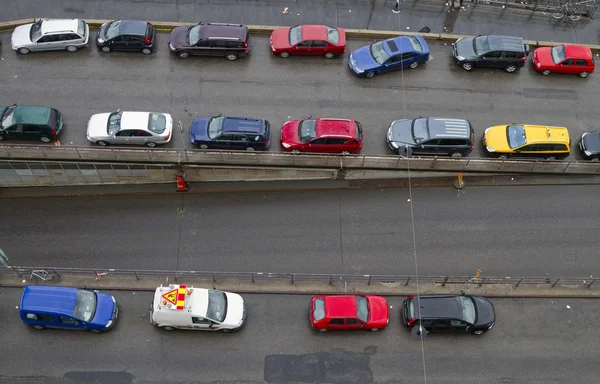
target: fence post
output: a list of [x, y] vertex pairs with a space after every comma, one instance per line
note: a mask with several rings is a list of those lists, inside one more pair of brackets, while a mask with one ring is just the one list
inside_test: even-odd
[[294, 274], [291, 274], [291, 284], [294, 284]]
[[555, 282], [550, 286], [553, 287], [559, 282], [560, 278], [557, 278]]
[[136, 271], [134, 270], [133, 272], [136, 278], [136, 280], [139, 280], [139, 277]]
[[371, 281], [372, 275], [369, 275], [368, 284], [369, 286], [371, 283]]
[[590, 288], [597, 280], [598, 279], [593, 279], [592, 282], [590, 282], [587, 286], [587, 288]]
[[525, 278], [521, 278], [517, 283], [515, 286], [516, 287], [518, 287], [523, 280]]
[[255, 283], [254, 274], [253, 272], [251, 275], [252, 284], [253, 283]]
[[332, 285], [332, 283], [333, 275], [330, 275], [330, 280], [329, 284]]
[[480, 288], [483, 284], [486, 278], [487, 277], [482, 277], [484, 278], [481, 278], [479, 285]]
[[412, 277], [408, 277], [405, 283], [405, 287], [406, 286], [408, 285], [411, 278]]
[[212, 273], [213, 284], [214, 283], [216, 283], [216, 279], [214, 273]]
[[447, 280], [448, 282], [449, 277], [447, 276], [445, 277], [444, 278], [444, 282], [443, 280], [442, 286], [445, 287]]
[[565, 167], [566, 168], [562, 171], [565, 172], [566, 172], [568, 168], [571, 164], [573, 160], [570, 160]]

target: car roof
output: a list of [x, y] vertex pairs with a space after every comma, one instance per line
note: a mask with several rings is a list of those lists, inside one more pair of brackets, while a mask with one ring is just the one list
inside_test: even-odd
[[139, 112], [123, 111], [121, 114], [121, 118], [120, 123], [121, 129], [140, 129], [147, 130], [147, 127], [150, 114], [149, 112]]
[[327, 40], [327, 30], [325, 25], [302, 25], [302, 41], [309, 40]]
[[398, 52], [414, 52], [415, 50], [410, 41], [409, 36], [401, 36], [385, 40], [387, 48], [392, 54], [396, 54]]
[[513, 36], [492, 35], [488, 35], [488, 44], [491, 51], [497, 51], [501, 50], [505, 51], [522, 52], [524, 51], [524, 43], [522, 38]]
[[13, 119], [15, 123], [20, 123], [38, 125], [43, 125], [48, 123], [51, 112], [51, 108], [47, 107], [17, 105], [13, 114]]
[[327, 136], [334, 135], [344, 136], [354, 138], [356, 137], [356, 124], [354, 120], [338, 119], [320, 118], [322, 119], [316, 119], [316, 131], [317, 137]]
[[524, 125], [526, 139], [527, 143], [538, 142], [557, 142], [564, 143], [569, 141], [568, 129], [564, 127], [538, 126], [540, 125]]
[[21, 311], [50, 311], [71, 316], [75, 307], [77, 296], [77, 288], [51, 286], [26, 286], [23, 292], [20, 307]]
[[464, 119], [448, 118], [430, 117], [428, 120], [429, 133], [432, 138], [438, 137], [439, 138], [470, 138], [471, 135], [470, 130], [470, 125], [468, 121]]
[[[449, 318], [462, 319], [462, 305], [460, 301], [459, 296], [455, 295], [439, 296], [435, 296], [420, 296], [418, 301], [416, 297], [412, 299], [415, 306], [420, 302], [420, 310], [421, 318]], [[415, 307], [415, 316], [419, 316], [417, 310]]]
[[247, 33], [247, 29], [244, 25], [240, 24], [214, 23], [208, 23], [204, 24], [200, 24], [203, 26], [202, 31], [202, 37], [206, 39], [207, 38], [221, 37], [228, 38], [235, 38], [245, 40]]
[[223, 120], [222, 129], [223, 133], [234, 132], [240, 132], [261, 134], [263, 131], [264, 121], [260, 119], [247, 118], [239, 117], [225, 117]]
[[148, 21], [134, 20], [121, 20], [119, 31], [120, 35], [145, 35], [148, 25]]
[[356, 296], [350, 295], [341, 295], [337, 296], [325, 296], [325, 312], [328, 317], [356, 317], [357, 313]]
[[77, 31], [79, 19], [55, 19], [53, 20], [43, 20], [41, 30], [42, 34], [66, 31], [73, 31], [73, 32]]
[[567, 58], [572, 58], [591, 59], [592, 57], [592, 53], [590, 48], [585, 46], [575, 45], [571, 45], [565, 44], [564, 47]]

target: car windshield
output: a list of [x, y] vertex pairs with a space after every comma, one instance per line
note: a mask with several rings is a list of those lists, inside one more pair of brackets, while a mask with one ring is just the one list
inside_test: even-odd
[[380, 42], [375, 43], [370, 46], [370, 51], [373, 58], [378, 64], [382, 64], [388, 60], [390, 56], [385, 50], [384, 45], [384, 41], [380, 41]]
[[289, 41], [291, 46], [293, 46], [302, 41], [302, 29], [301, 25], [296, 27], [290, 28], [289, 35]]
[[121, 23], [120, 19], [109, 24], [107, 28], [105, 33], [107, 41], [108, 40], [112, 39], [115, 37], [119, 35], [119, 34]]
[[114, 112], [116, 113], [111, 113], [108, 119], [107, 127], [107, 131], [108, 135], [113, 135], [117, 133], [120, 129], [120, 121], [121, 123], [122, 112]]
[[166, 118], [164, 114], [158, 113], [150, 113], [149, 118], [147, 130], [151, 132], [158, 134], [160, 134], [164, 132], [166, 128]]
[[327, 31], [327, 39], [330, 43], [334, 44], [338, 44], [340, 39], [340, 37], [338, 29], [329, 27], [326, 27]]
[[473, 48], [476, 54], [478, 55], [482, 55], [490, 51], [489, 43], [488, 41], [488, 37], [486, 36], [479, 36], [473, 39]]
[[190, 45], [194, 45], [198, 43], [202, 36], [202, 30], [203, 26], [202, 25], [198, 25], [188, 29], [187, 38], [188, 44]]
[[217, 137], [222, 134], [222, 128], [224, 117], [214, 117], [209, 121], [208, 128], [208, 137], [212, 139]]
[[516, 148], [521, 146], [526, 143], [526, 135], [525, 131], [524, 126], [520, 125], [508, 125], [507, 128], [507, 133], [508, 143], [510, 148]]
[[419, 143], [429, 138], [427, 118], [419, 118], [414, 120], [413, 119], [412, 128], [412, 134], [414, 142], [418, 144]]
[[420, 42], [416, 37], [412, 36], [408, 36], [407, 38], [408, 38], [411, 44], [411, 45], [416, 52], [423, 52], [423, 48]]
[[369, 312], [369, 308], [367, 299], [363, 296], [356, 296], [357, 316], [361, 321], [366, 322], [368, 321]]
[[303, 120], [299, 125], [298, 136], [299, 134], [299, 140], [304, 143], [316, 138], [316, 120]]
[[565, 46], [556, 46], [551, 49], [551, 53], [553, 61], [553, 62], [557, 64], [561, 62], [566, 59], [566, 53], [564, 47]]
[[86, 25], [84, 21], [83, 20], [79, 20], [78, 23], [78, 27], [77, 31], [80, 36], [84, 37], [85, 35], [86, 29]]
[[5, 129], [11, 126], [15, 123], [14, 118], [14, 114], [16, 107], [17, 106], [11, 106], [6, 108], [2, 117], [1, 126], [4, 130]]
[[76, 302], [73, 314], [73, 318], [88, 322], [92, 320], [96, 310], [97, 297], [95, 293], [90, 291], [80, 289], [77, 291], [77, 295]]
[[42, 21], [40, 20], [32, 25], [30, 32], [30, 40], [33, 42], [37, 40], [42, 36], [41, 27], [42, 27], [41, 23]]
[[227, 297], [225, 293], [221, 291], [209, 290], [209, 298], [207, 312], [207, 318], [220, 322], [223, 322], [225, 319], [227, 311]]
[[314, 301], [313, 314], [315, 320], [317, 321], [321, 320], [325, 317], [324, 300], [324, 299], [319, 298], [321, 299], [315, 299]]
[[474, 324], [476, 319], [476, 313], [475, 306], [473, 301], [470, 297], [464, 296], [459, 296], [460, 301], [462, 309], [462, 319], [470, 324]]

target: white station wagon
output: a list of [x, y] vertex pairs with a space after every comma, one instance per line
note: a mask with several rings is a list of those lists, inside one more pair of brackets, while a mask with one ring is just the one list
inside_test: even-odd
[[146, 112], [138, 112], [116, 111], [117, 112], [96, 114], [90, 117], [87, 127], [87, 139], [92, 142], [102, 146], [106, 146], [110, 144], [119, 144], [142, 145], [150, 147], [156, 147], [157, 145], [169, 143], [172, 136], [173, 121], [171, 115], [166, 113]]
[[90, 34], [88, 25], [83, 20], [77, 19], [63, 19], [61, 20], [39, 20], [34, 23], [24, 25], [16, 27], [12, 34], [11, 41], [12, 49], [22, 54], [26, 54], [36, 51], [63, 50], [74, 52], [80, 48], [87, 46]]

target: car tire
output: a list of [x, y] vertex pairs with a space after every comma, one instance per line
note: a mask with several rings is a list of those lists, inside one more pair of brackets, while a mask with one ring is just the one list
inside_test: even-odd
[[190, 56], [189, 52], [186, 51], [182, 51], [178, 53], [178, 56], [182, 59], [188, 58]]
[[319, 332], [324, 332], [322, 333], [329, 331], [326, 329], [319, 329]]
[[371, 328], [370, 331], [375, 332], [379, 331], [381, 329], [379, 328]]
[[154, 142], [147, 142], [146, 141], [145, 146], [152, 148], [154, 148], [158, 146], [158, 144]]
[[76, 52], [78, 49], [78, 47], [70, 45], [71, 46], [67, 46], [66, 49], [69, 52]]
[[510, 65], [505, 68], [505, 70], [506, 72], [511, 73], [515, 72], [518, 69], [516, 65]]
[[588, 77], [589, 73], [587, 72], [583, 72], [579, 73], [579, 75], [581, 78], [585, 78]]
[[149, 48], [143, 48], [141, 52], [146, 55], [148, 55], [152, 53], [152, 50]]
[[499, 154], [501, 155], [496, 155], [496, 158], [501, 159], [508, 159], [509, 157], [509, 155], [507, 154]]
[[19, 48], [18, 51], [21, 54], [25, 55], [30, 53], [31, 51], [27, 48], [21, 47], [23, 48]]
[[198, 148], [203, 149], [209, 149], [209, 146], [206, 144], [202, 144], [198, 146], [200, 147]]
[[106, 53], [111, 52], [111, 48], [107, 46], [103, 46], [101, 49], [102, 51]]
[[324, 56], [325, 58], [330, 59], [334, 58], [335, 56], [335, 54], [331, 52], [327, 52]]
[[474, 64], [469, 62], [465, 63], [464, 63], [460, 66], [466, 71], [472, 71], [474, 68]]
[[476, 330], [471, 332], [473, 333], [471, 334], [478, 336], [482, 335], [487, 331], [483, 330]]
[[540, 72], [543, 76], [547, 76], [552, 72], [548, 69], [546, 69]]
[[291, 55], [287, 52], [282, 52], [278, 55], [282, 58], [287, 58]]
[[40, 140], [45, 143], [50, 143], [52, 141], [51, 138], [45, 136], [41, 136], [43, 137], [40, 137]]
[[99, 140], [101, 141], [97, 141], [96, 144], [100, 146], [107, 146], [110, 144], [106, 141], [105, 141]]
[[227, 53], [225, 56], [225, 58], [229, 61], [234, 61], [238, 59], [238, 55], [235, 53]]
[[4, 136], [0, 135], [0, 141], [2, 141], [6, 138]]
[[46, 328], [46, 327], [39, 325], [33, 325], [32, 328], [38, 330], [45, 330]]
[[549, 156], [546, 156], [545, 159], [548, 160], [557, 160], [557, 156], [553, 155]]
[[91, 333], [98, 334], [102, 333], [102, 331], [98, 329], [91, 329], [89, 330]]
[[465, 155], [461, 152], [453, 152], [448, 155], [452, 158], [461, 158]]
[[290, 152], [293, 154], [300, 154], [300, 150], [295, 149]]
[[414, 62], [410, 64], [409, 67], [409, 68], [414, 69], [418, 67], [419, 66], [419, 62]]
[[161, 326], [160, 328], [163, 330], [167, 331], [171, 331], [175, 329], [174, 328], [170, 326]]
[[224, 333], [231, 333], [234, 331], [231, 329], [222, 329], [221, 332]]
[[367, 72], [365, 75], [366, 78], [370, 78], [374, 77], [375, 73], [374, 71], [370, 72]]
[[251, 152], [255, 151], [255, 148], [251, 147], [247, 147], [246, 150], [246, 151]]

